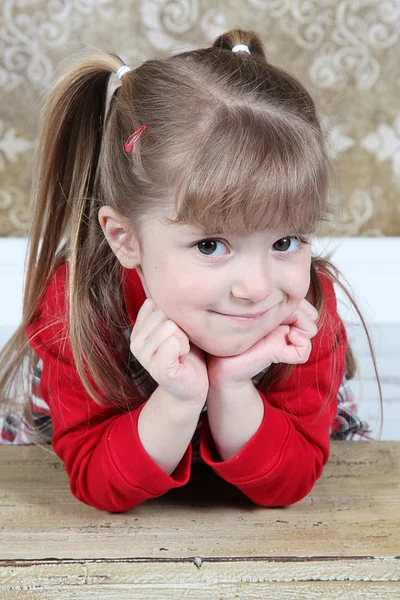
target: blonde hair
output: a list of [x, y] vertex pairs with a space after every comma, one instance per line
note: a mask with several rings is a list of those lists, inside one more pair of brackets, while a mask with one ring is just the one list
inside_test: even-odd
[[[109, 80], [124, 63], [116, 54], [101, 53], [85, 58], [58, 80], [47, 98], [41, 116], [33, 204], [33, 221], [30, 229], [21, 325], [0, 353], [0, 402], [12, 402], [11, 387], [21, 376], [24, 359], [28, 359], [30, 373], [38, 360], [27, 339], [26, 328], [34, 318], [39, 303], [57, 267], [68, 260], [66, 336], [69, 340], [77, 371], [88, 394], [98, 403], [114, 403], [130, 409], [146, 399], [137, 400], [137, 391], [128, 368], [130, 347], [123, 332], [129, 324], [121, 286], [119, 263], [110, 247], [98, 221], [98, 208], [109, 204], [122, 215], [141, 244], [141, 231], [146, 219], [173, 200], [176, 209], [174, 221], [242, 235], [285, 223], [296, 233], [311, 232], [334, 211], [330, 201], [333, 196], [330, 189], [335, 180], [313, 100], [296, 78], [267, 61], [261, 40], [255, 32], [235, 29], [218, 37], [210, 47], [150, 60], [123, 75], [120, 86], [108, 97]], [[312, 257], [311, 280], [317, 308], [321, 311], [321, 323], [328, 319], [316, 272], [321, 269], [347, 293], [339, 279], [339, 273], [329, 261]], [[292, 369], [286, 365], [276, 365], [265, 374], [261, 385], [266, 389]], [[123, 144], [130, 134], [145, 123], [146, 130], [129, 154]], [[356, 366], [350, 345], [346, 353], [346, 375], [353, 378]], [[237, 44], [247, 44], [251, 53], [230, 51]], [[99, 394], [88, 379], [88, 372], [103, 394]], [[369, 335], [366, 329], [376, 371], [376, 362]], [[102, 335], [105, 322], [110, 335]]]

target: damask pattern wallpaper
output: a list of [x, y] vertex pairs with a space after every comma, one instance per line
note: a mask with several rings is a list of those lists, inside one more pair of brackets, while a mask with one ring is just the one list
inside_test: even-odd
[[29, 222], [29, 198], [31, 183], [32, 155], [36, 140], [38, 117], [43, 95], [50, 87], [58, 69], [72, 55], [91, 48], [114, 51], [134, 68], [146, 59], [210, 44], [221, 33], [233, 27], [253, 29], [261, 35], [270, 62], [287, 70], [301, 80], [313, 96], [328, 135], [331, 158], [341, 185], [344, 204], [341, 216], [330, 223], [327, 234], [358, 236], [400, 235], [400, 0], [83, 0], [0, 0], [0, 236], [23, 236]]

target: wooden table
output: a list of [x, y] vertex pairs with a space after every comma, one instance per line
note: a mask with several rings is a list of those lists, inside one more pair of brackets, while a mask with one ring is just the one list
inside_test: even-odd
[[100, 511], [79, 502], [71, 495], [64, 467], [52, 451], [33, 447], [0, 447], [0, 600], [30, 599], [160, 600], [205, 599], [354, 599], [400, 599], [400, 442], [333, 442], [331, 457], [321, 477], [308, 497], [289, 507], [267, 509], [254, 505], [234, 487], [217, 478], [206, 465], [193, 470], [189, 485], [145, 503], [126, 513], [114, 514]]

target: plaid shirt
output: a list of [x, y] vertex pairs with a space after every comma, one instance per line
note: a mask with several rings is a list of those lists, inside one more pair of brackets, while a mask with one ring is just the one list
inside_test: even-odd
[[[0, 444], [19, 445], [39, 443], [51, 443], [53, 431], [49, 407], [39, 393], [42, 370], [42, 359], [38, 360], [37, 366], [31, 377], [30, 386], [31, 391], [29, 400], [34, 426], [29, 423], [27, 409], [21, 409], [20, 413], [10, 412], [0, 419]], [[360, 419], [357, 414], [357, 405], [348, 381], [345, 375], [338, 393], [338, 406], [336, 416], [331, 426], [330, 440], [369, 440], [373, 439], [367, 422]], [[199, 416], [198, 424], [192, 439], [193, 447], [193, 462], [200, 462], [199, 448], [201, 424], [207, 408], [205, 404]], [[145, 386], [145, 375], [135, 381], [138, 386]], [[263, 374], [263, 371], [253, 378], [253, 383], [257, 385]], [[127, 328], [125, 333], [128, 338], [130, 336], [131, 328]]]

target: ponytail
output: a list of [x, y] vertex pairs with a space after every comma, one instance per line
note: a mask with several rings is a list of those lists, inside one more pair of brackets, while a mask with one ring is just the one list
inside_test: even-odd
[[[24, 286], [22, 323], [0, 353], [0, 405], [16, 398], [10, 394], [17, 381], [25, 387], [26, 382], [22, 375], [22, 366], [25, 356], [29, 357], [29, 372], [34, 368], [38, 358], [30, 348], [25, 329], [33, 319], [39, 302], [57, 267], [68, 260], [69, 264], [68, 289], [72, 348], [79, 348], [79, 325], [75, 327], [77, 322], [74, 304], [71, 300], [81, 293], [82, 281], [76, 276], [78, 261], [85, 261], [85, 253], [81, 250], [92, 236], [93, 228], [99, 227], [95, 206], [97, 173], [105, 120], [108, 86], [110, 77], [123, 63], [118, 56], [111, 54], [101, 54], [83, 60], [58, 80], [49, 94], [41, 112], [38, 143], [34, 161], [34, 180], [32, 206], [32, 221], [28, 234], [28, 247], [24, 268], [26, 277]], [[77, 365], [80, 376], [88, 384], [79, 359]], [[84, 267], [80, 264], [80, 273]]]
[[[90, 202], [92, 197], [102, 138], [107, 89], [110, 76], [115, 68], [115, 59], [96, 63], [90, 59], [60, 79], [48, 97], [41, 114], [41, 123], [36, 160], [37, 175], [33, 199], [33, 220], [29, 238], [30, 242], [23, 310], [23, 320], [29, 321], [53, 269], [57, 264], [57, 256], [64, 261], [67, 247], [59, 248], [64, 239], [70, 250], [77, 249], [87, 234], [90, 215]], [[77, 259], [76, 255], [71, 254], [71, 269]], [[42, 244], [39, 252], [39, 239]]]

